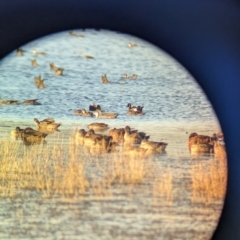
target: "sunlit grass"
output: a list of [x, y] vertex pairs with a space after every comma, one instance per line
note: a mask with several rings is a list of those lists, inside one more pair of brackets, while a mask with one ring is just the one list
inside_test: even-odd
[[221, 157], [217, 157], [213, 159], [212, 164], [205, 162], [197, 162], [192, 168], [192, 181], [191, 185], [192, 199], [193, 202], [197, 202], [206, 203], [206, 204], [211, 203], [213, 199], [223, 199], [225, 195], [226, 191], [227, 175], [227, 163], [226, 158]]
[[[130, 158], [123, 157], [119, 155], [106, 155], [104, 158], [99, 155], [91, 155], [85, 152], [81, 149], [77, 149], [71, 139], [68, 146], [61, 144], [55, 144], [51, 146], [41, 145], [35, 145], [26, 147], [17, 142], [3, 141], [0, 144], [0, 195], [12, 197], [16, 195], [21, 194], [21, 190], [26, 189], [40, 191], [46, 196], [52, 196], [56, 194], [60, 194], [67, 197], [84, 195], [91, 187], [94, 190], [98, 189], [98, 192], [104, 192], [104, 189], [115, 184], [140, 184], [143, 180], [146, 173], [147, 169], [144, 169], [144, 159]], [[87, 174], [86, 172], [92, 164], [94, 167], [94, 173], [101, 172], [101, 178], [97, 177], [97, 173], [93, 178], [92, 173]]]
[[[44, 197], [48, 197], [61, 196], [67, 198], [81, 198], [87, 195], [100, 198], [112, 196], [112, 190], [117, 186], [128, 186], [130, 192], [139, 186], [145, 184], [151, 189], [151, 196], [155, 205], [160, 201], [164, 201], [171, 205], [174, 200], [174, 186], [173, 181], [175, 172], [172, 167], [164, 167], [160, 162], [157, 166], [148, 162], [152, 159], [131, 156], [131, 157], [118, 153], [107, 154], [103, 155], [97, 152], [93, 154], [86, 149], [75, 145], [74, 141], [70, 138], [69, 144], [61, 143], [46, 145], [23, 146], [21, 142], [15, 142], [4, 140], [0, 142], [0, 196], [11, 198], [24, 195], [26, 190], [35, 191], [39, 192]], [[189, 185], [192, 202], [210, 203], [215, 199], [223, 199], [226, 190], [227, 172], [226, 158], [215, 158], [210, 165], [207, 161], [194, 161], [192, 167], [188, 170], [191, 177]]]
[[171, 169], [169, 168], [166, 169], [166, 171], [164, 171], [163, 167], [161, 167], [159, 176], [155, 179], [153, 185], [153, 189], [154, 203], [157, 203], [157, 198], [161, 197], [165, 198], [167, 203], [170, 204], [173, 202], [173, 174]]

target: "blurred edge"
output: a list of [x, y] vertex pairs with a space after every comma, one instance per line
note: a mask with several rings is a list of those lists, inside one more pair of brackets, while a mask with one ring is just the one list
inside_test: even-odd
[[240, 121], [240, 68], [240, 7], [236, 1], [212, 1], [182, 0], [181, 2], [172, 0], [155, 1], [133, 0], [118, 0], [114, 1], [100, 0], [79, 0], [59, 1], [55, 0], [43, 1], [37, 0], [33, 1], [27, 0], [1, 0], [0, 5], [0, 59], [12, 51], [28, 42], [48, 34], [60, 31], [81, 28], [97, 28], [125, 32], [142, 38], [160, 47], [171, 55], [189, 71], [202, 87], [213, 106], [218, 117], [226, 139], [228, 156], [228, 189], [223, 213], [218, 227], [213, 236], [213, 240], [240, 239], [240, 209], [239, 205], [240, 199], [240, 142], [238, 138], [240, 131], [239, 125]]

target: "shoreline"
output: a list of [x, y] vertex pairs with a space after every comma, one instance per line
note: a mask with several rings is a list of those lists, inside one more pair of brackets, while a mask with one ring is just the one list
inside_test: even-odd
[[[193, 132], [198, 131], [202, 133], [205, 132], [221, 131], [221, 127], [218, 121], [212, 122], [190, 122], [168, 121], [139, 121], [140, 119], [136, 121], [126, 121], [115, 119], [110, 119], [86, 118], [82, 118], [78, 121], [74, 120], [70, 120], [66, 121], [57, 120], [55, 121], [61, 123], [60, 129], [65, 130], [73, 129], [78, 128], [85, 128], [89, 124], [95, 122], [102, 122], [108, 124], [110, 128], [117, 128], [124, 127], [128, 125], [132, 128], [141, 128], [142, 130], [155, 128], [159, 132], [175, 132], [184, 131], [188, 132], [193, 131]], [[5, 129], [14, 128], [18, 126], [21, 127], [31, 127], [35, 128], [36, 124], [32, 121], [19, 119], [10, 120], [0, 119], [0, 129]]]

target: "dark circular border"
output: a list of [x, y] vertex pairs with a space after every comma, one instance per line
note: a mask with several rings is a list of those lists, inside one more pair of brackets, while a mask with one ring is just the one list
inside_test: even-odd
[[240, 160], [240, 142], [238, 138], [240, 131], [239, 125], [240, 120], [240, 6], [234, 1], [206, 1], [184, 0], [180, 1], [169, 0], [155, 1], [133, 0], [117, 0], [113, 1], [101, 0], [70, 0], [66, 1], [52, 0], [47, 1], [37, 0], [5, 0], [0, 2], [0, 59], [15, 49], [28, 42], [49, 34], [60, 31], [81, 28], [101, 28], [128, 33], [144, 39], [158, 46], [167, 52], [180, 62], [189, 71], [202, 87], [213, 106], [221, 124], [226, 139], [228, 156], [228, 178], [227, 193], [223, 212], [218, 227], [213, 236], [213, 240], [240, 239], [240, 210], [239, 206], [240, 200], [240, 178], [239, 174]]

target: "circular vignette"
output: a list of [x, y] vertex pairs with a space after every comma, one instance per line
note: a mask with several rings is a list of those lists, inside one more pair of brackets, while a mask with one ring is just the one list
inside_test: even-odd
[[67, 2], [61, 2], [54, 0], [46, 2], [25, 0], [20, 2], [15, 0], [0, 2], [0, 34], [1, 38], [0, 59], [18, 47], [30, 41], [55, 32], [78, 28], [103, 28], [128, 33], [149, 41], [167, 52], [184, 66], [198, 82], [205, 92], [217, 115], [226, 138], [228, 157], [228, 186], [223, 213], [220, 219], [219, 225], [213, 236], [213, 240], [230, 239], [240, 239], [240, 224], [239, 220], [240, 212], [239, 204], [240, 200], [240, 190], [238, 186], [239, 176], [238, 172], [240, 155], [239, 149], [240, 145], [238, 138], [240, 131], [239, 125], [240, 119], [240, 112], [238, 107], [240, 103], [240, 87], [239, 83], [240, 71], [240, 47], [239, 43], [240, 37], [240, 23], [239, 6], [235, 6], [233, 2], [229, 3], [212, 1], [202, 2], [183, 0], [180, 5], [171, 0], [149, 2], [141, 0], [102, 1], [92, 0], [88, 1], [78, 0], [71, 0]]

